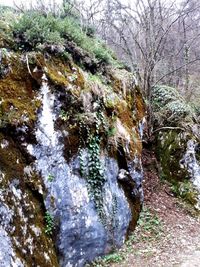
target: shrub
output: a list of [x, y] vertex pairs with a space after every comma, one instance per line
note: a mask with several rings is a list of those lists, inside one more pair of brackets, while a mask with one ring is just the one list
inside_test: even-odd
[[106, 47], [101, 41], [92, 37], [88, 36], [86, 32], [82, 29], [78, 19], [74, 16], [60, 17], [56, 17], [52, 14], [45, 15], [38, 11], [28, 11], [20, 16], [19, 19], [14, 21], [12, 25], [13, 35], [16, 40], [17, 48], [24, 50], [31, 50], [36, 48], [42, 44], [46, 44], [63, 45], [68, 41], [73, 41], [78, 46], [91, 55], [89, 56], [96, 58], [99, 62], [103, 62], [107, 64], [114, 62], [114, 57], [113, 52]]
[[192, 120], [195, 116], [194, 108], [191, 107], [184, 99], [180, 94], [176, 88], [168, 87], [169, 86], [160, 85], [162, 86], [157, 86], [152, 89], [152, 101], [155, 118], [161, 123], [161, 120], [172, 123], [179, 121], [180, 123], [180, 119], [184, 119], [182, 120], [188, 119]]
[[9, 41], [9, 42], [11, 41], [13, 36], [12, 35], [11, 21], [15, 21], [17, 16], [16, 12], [11, 8], [5, 7], [0, 6], [0, 41], [1, 47], [5, 47], [4, 46], [1, 42], [1, 40]]
[[110, 63], [113, 59], [112, 60], [112, 56], [109, 50], [104, 47], [104, 46], [100, 41], [96, 41], [95, 46], [91, 46], [91, 49], [95, 55], [97, 59], [106, 63]]
[[46, 16], [39, 14], [41, 13], [35, 12], [27, 12], [20, 17], [18, 21], [14, 21], [13, 26], [13, 33], [15, 38], [17, 39], [19, 47], [24, 49], [29, 48], [33, 48], [37, 47], [37, 45], [45, 43], [52, 44], [63, 44], [64, 40], [61, 36], [59, 30], [60, 32], [60, 26], [59, 19], [50, 14]]
[[161, 85], [163, 86], [155, 86], [152, 90], [153, 94], [153, 101], [154, 107], [160, 109], [160, 107], [164, 106], [170, 102], [175, 101], [178, 99], [183, 100], [180, 96], [177, 90], [174, 88], [167, 86]]
[[93, 26], [84, 26], [83, 29], [87, 36], [92, 37], [96, 36], [95, 35], [96, 30], [95, 29]]

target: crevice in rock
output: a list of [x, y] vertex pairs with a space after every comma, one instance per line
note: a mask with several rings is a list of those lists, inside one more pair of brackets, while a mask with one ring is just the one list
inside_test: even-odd
[[124, 150], [122, 146], [119, 146], [117, 152], [117, 159], [119, 166], [119, 168], [118, 181], [124, 192], [130, 207], [132, 215], [132, 218], [129, 224], [129, 226], [127, 232], [127, 237], [133, 231], [134, 231], [137, 221], [139, 217], [139, 214], [141, 210], [141, 198], [140, 193], [132, 176], [131, 177], [131, 172], [133, 172], [132, 167], [128, 162], [127, 163], [126, 156]]

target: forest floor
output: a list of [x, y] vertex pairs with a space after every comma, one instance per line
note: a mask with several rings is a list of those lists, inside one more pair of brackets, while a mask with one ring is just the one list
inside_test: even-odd
[[145, 169], [144, 182], [143, 186], [144, 190], [144, 206], [137, 227], [133, 234], [121, 249], [115, 253], [107, 256], [92, 266], [99, 267], [104, 266], [115, 267], [200, 267], [200, 218], [197, 217], [193, 209], [181, 199], [175, 196], [169, 183], [160, 180], [157, 175], [156, 164], [153, 163], [157, 162], [152, 154], [149, 158], [148, 152], [143, 158], [147, 167]]

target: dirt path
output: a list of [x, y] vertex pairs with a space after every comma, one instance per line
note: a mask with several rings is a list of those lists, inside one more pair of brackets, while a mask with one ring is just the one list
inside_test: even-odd
[[[119, 267], [200, 267], [200, 224], [198, 219], [191, 216], [185, 208], [181, 204], [181, 203], [172, 197], [166, 196], [161, 196], [165, 198], [166, 203], [162, 203], [162, 209], [151, 206], [151, 216], [155, 216], [159, 218], [158, 231], [157, 233], [151, 230], [157, 225], [152, 225], [152, 229], [145, 230], [145, 221], [144, 225], [139, 225], [135, 232], [136, 239], [129, 248], [130, 253], [128, 252], [120, 263], [113, 263], [106, 266]], [[161, 197], [158, 193], [156, 199]], [[154, 203], [156, 207], [156, 201]]]
[[133, 242], [131, 242], [123, 248], [126, 251], [124, 255], [123, 260], [117, 263], [111, 263], [107, 266], [118, 267], [200, 267], [200, 221], [199, 217], [195, 216], [192, 208], [187, 205], [181, 200], [175, 197], [172, 192], [169, 184], [160, 181], [155, 172], [153, 171], [151, 165], [151, 171], [146, 170], [145, 173], [144, 189], [145, 199], [145, 209], [134, 234], [132, 238]]
[[194, 251], [196, 252], [192, 252], [194, 253], [187, 256], [183, 255], [182, 256], [182, 263], [179, 265], [176, 266], [179, 267], [177, 266], [184, 267], [199, 267], [200, 265], [200, 251]]

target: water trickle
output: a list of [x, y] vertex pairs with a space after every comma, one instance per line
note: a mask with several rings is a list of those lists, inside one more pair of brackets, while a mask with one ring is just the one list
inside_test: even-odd
[[181, 165], [187, 169], [191, 179], [194, 185], [197, 187], [198, 191], [200, 191], [200, 167], [199, 163], [196, 158], [196, 153], [195, 149], [197, 145], [197, 143], [193, 140], [189, 140], [187, 143], [187, 149], [185, 154], [183, 158], [180, 162]]
[[141, 140], [142, 140], [145, 127], [146, 123], [146, 119], [144, 116], [143, 118], [139, 123], [138, 127]]
[[51, 93], [48, 86], [46, 77], [43, 74], [43, 80], [42, 84], [41, 91], [43, 106], [40, 118], [40, 124], [36, 132], [37, 140], [41, 143], [50, 146], [50, 145], [55, 146], [56, 144], [56, 133], [54, 129], [55, 114], [53, 113], [53, 109], [55, 98], [54, 94]]
[[[27, 148], [30, 154], [34, 155], [37, 159], [35, 163], [37, 170], [42, 174], [45, 184], [48, 189], [51, 185], [59, 176], [59, 180], [63, 180], [69, 171], [63, 155], [63, 145], [58, 141], [62, 134], [54, 129], [54, 124], [56, 119], [55, 104], [55, 96], [50, 90], [48, 84], [47, 79], [45, 75], [42, 76], [43, 80], [42, 85], [40, 91], [42, 106], [41, 112], [38, 117], [38, 122], [37, 129], [35, 133], [37, 142], [37, 145], [28, 145]], [[49, 177], [51, 177], [51, 181], [49, 181]]]

